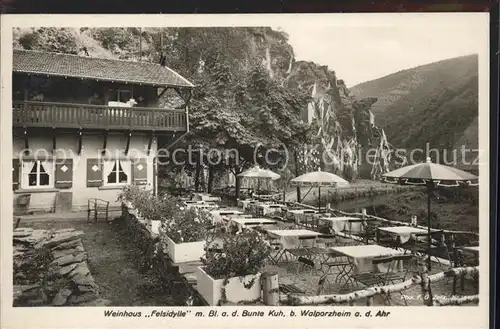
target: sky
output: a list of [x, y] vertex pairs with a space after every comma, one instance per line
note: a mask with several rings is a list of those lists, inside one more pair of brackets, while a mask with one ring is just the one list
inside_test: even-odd
[[485, 32], [484, 25], [479, 24], [475, 21], [462, 18], [445, 20], [441, 18], [437, 19], [427, 18], [426, 20], [410, 19], [403, 24], [398, 22], [381, 26], [357, 26], [353, 24], [347, 24], [343, 26], [328, 26], [317, 24], [283, 24], [273, 27], [285, 31], [289, 36], [289, 42], [294, 49], [296, 60], [313, 61], [321, 65], [328, 65], [329, 69], [336, 71], [338, 79], [343, 79], [349, 88], [359, 83], [375, 79], [402, 70], [450, 58], [483, 52], [485, 44]]

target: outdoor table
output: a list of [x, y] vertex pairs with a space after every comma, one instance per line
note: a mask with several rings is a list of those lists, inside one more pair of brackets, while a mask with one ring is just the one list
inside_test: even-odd
[[193, 208], [204, 209], [217, 209], [218, 207], [218, 206], [214, 204], [202, 203], [189, 203], [185, 205], [187, 209]]
[[310, 209], [287, 209], [286, 212], [286, 218], [288, 219], [293, 218], [296, 223], [298, 222], [301, 216], [301, 215], [308, 214], [314, 214], [318, 213], [318, 211]]
[[353, 217], [321, 217], [319, 221], [329, 222], [330, 225], [333, 231], [336, 233], [342, 232], [346, 230], [352, 233], [362, 233], [362, 224], [365, 220], [361, 218]]
[[474, 260], [475, 264], [478, 264], [479, 262], [479, 246], [465, 246], [467, 247], [462, 247], [462, 250], [472, 253], [474, 256]]
[[[333, 247], [329, 249], [335, 253], [340, 254], [348, 257], [352, 264], [353, 265], [352, 272], [356, 273], [371, 272], [385, 272], [388, 270], [382, 265], [378, 265], [374, 266], [372, 262], [374, 258], [388, 256], [402, 255], [404, 253], [395, 249], [394, 249], [376, 245], [359, 245], [355, 246]], [[403, 266], [402, 262], [398, 262], [396, 269], [401, 272]]]
[[389, 235], [395, 240], [399, 239], [399, 244], [403, 244], [409, 241], [412, 234], [422, 234], [422, 233], [426, 234], [428, 231], [424, 229], [419, 228], [410, 226], [398, 226], [394, 227], [383, 227], [376, 229], [380, 232], [381, 232], [385, 233]]
[[252, 200], [238, 200], [238, 207], [243, 209], [244, 211], [247, 208], [250, 203], [255, 203], [258, 201]]
[[200, 200], [186, 200], [182, 202], [186, 205], [191, 204], [205, 204], [205, 202]]
[[264, 225], [271, 225], [276, 224], [276, 221], [266, 218], [258, 218], [238, 217], [234, 217], [230, 218], [230, 223], [234, 225], [238, 226], [239, 230], [245, 227], [252, 227]]
[[261, 215], [265, 215], [263, 216], [270, 214], [280, 212], [282, 211], [283, 207], [287, 207], [285, 205], [279, 204], [259, 204], [255, 207], [260, 211], [261, 211]]
[[284, 249], [292, 249], [300, 247], [300, 239], [317, 237], [322, 234], [317, 232], [304, 229], [296, 229], [292, 230], [267, 230], [268, 233], [271, 237], [279, 239]]
[[273, 239], [276, 239], [276, 241], [281, 247], [276, 255], [271, 257], [273, 262], [277, 263], [284, 257], [288, 260], [288, 253], [293, 257], [293, 251], [296, 250], [308, 249], [314, 246], [316, 239], [320, 234], [320, 233], [304, 229], [266, 229], [267, 234]]
[[472, 252], [476, 254], [480, 253], [479, 252], [479, 246], [471, 246], [467, 247], [463, 247], [464, 250]]
[[214, 210], [210, 211], [210, 213], [213, 217], [213, 223], [219, 223], [223, 221], [223, 217], [231, 215], [243, 215], [243, 212], [239, 210], [233, 209], [216, 209], [218, 210]]
[[202, 201], [217, 202], [221, 201], [220, 197], [213, 196], [209, 194], [205, 193], [195, 193], [194, 195], [194, 199], [197, 200]]
[[246, 205], [245, 210], [253, 214], [257, 214], [257, 205], [259, 204], [258, 201], [253, 201], [255, 202], [251, 202]]

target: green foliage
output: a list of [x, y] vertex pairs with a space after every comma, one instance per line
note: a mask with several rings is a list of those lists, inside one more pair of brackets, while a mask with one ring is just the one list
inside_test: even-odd
[[160, 236], [167, 236], [176, 243], [184, 243], [202, 241], [206, 238], [208, 231], [213, 225], [213, 219], [209, 212], [195, 208], [186, 209], [180, 208], [170, 220], [163, 222], [160, 232]]
[[212, 217], [209, 213], [193, 208], [187, 210], [183, 207], [178, 199], [166, 194], [161, 197], [154, 196], [148, 191], [135, 186], [128, 186], [123, 189], [117, 199], [125, 203], [130, 203], [142, 218], [150, 220], [158, 220], [162, 222], [160, 233], [161, 240], [166, 235], [176, 243], [202, 241], [206, 235], [208, 230], [212, 225]]
[[222, 253], [214, 253], [207, 250], [206, 256], [201, 259], [204, 266], [205, 272], [215, 279], [238, 277], [256, 274], [260, 272], [266, 260], [269, 256], [271, 252], [271, 248], [264, 238], [262, 234], [254, 230], [246, 229], [238, 233], [228, 232], [219, 233], [217, 236], [222, 245]]
[[118, 196], [118, 200], [124, 202], [130, 202], [133, 206], [144, 218], [154, 220], [162, 220], [160, 221], [170, 220], [178, 210], [179, 206], [179, 201], [175, 198], [166, 194], [160, 198], [152, 195], [150, 191], [141, 188], [135, 185], [131, 185], [125, 187]]
[[60, 28], [54, 28], [42, 28], [34, 29], [19, 36], [18, 42], [24, 49], [31, 50], [41, 50], [53, 52], [74, 54], [78, 54], [78, 49], [75, 36], [70, 29]]

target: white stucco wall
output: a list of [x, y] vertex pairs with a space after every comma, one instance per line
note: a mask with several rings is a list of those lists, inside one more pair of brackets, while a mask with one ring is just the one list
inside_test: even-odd
[[[84, 134], [82, 141], [82, 150], [80, 155], [77, 155], [78, 139], [76, 134], [59, 135], [56, 140], [56, 159], [64, 154], [68, 157], [73, 159], [73, 187], [47, 192], [38, 192], [34, 190], [15, 190], [14, 199], [23, 193], [31, 193], [30, 209], [36, 211], [40, 210], [49, 211], [56, 207], [57, 193], [62, 192], [72, 192], [72, 205], [74, 210], [81, 209], [86, 209], [88, 200], [92, 198], [99, 198], [110, 202], [110, 206], [119, 206], [116, 199], [122, 187], [109, 188], [105, 187], [87, 187], [87, 158], [99, 158], [104, 138], [102, 134]], [[109, 133], [106, 147], [111, 158], [119, 157], [127, 159], [136, 158], [147, 158], [147, 187], [153, 188], [154, 159], [157, 153], [157, 142], [154, 138], [149, 156], [147, 154], [147, 146], [150, 137], [146, 134], [132, 134], [130, 141], [128, 156], [123, 155], [127, 140], [124, 134], [113, 134]], [[30, 149], [41, 154], [52, 155], [52, 136], [33, 136], [28, 139]], [[24, 139], [13, 138], [13, 158], [19, 158], [24, 146]], [[23, 174], [19, 178], [23, 180]]]

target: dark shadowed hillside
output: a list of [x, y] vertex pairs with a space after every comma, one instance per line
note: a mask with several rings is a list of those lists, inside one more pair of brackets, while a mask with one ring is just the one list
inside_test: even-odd
[[431, 147], [443, 150], [460, 147], [464, 145], [469, 148], [477, 148], [478, 142], [477, 128], [478, 104], [478, 55], [470, 55], [437, 62], [402, 71], [374, 80], [359, 84], [350, 89], [351, 94], [359, 98], [370, 97], [377, 97], [379, 101], [372, 106], [372, 110], [377, 118], [377, 124], [384, 128], [388, 138], [395, 147], [411, 149], [423, 147], [428, 140]]

